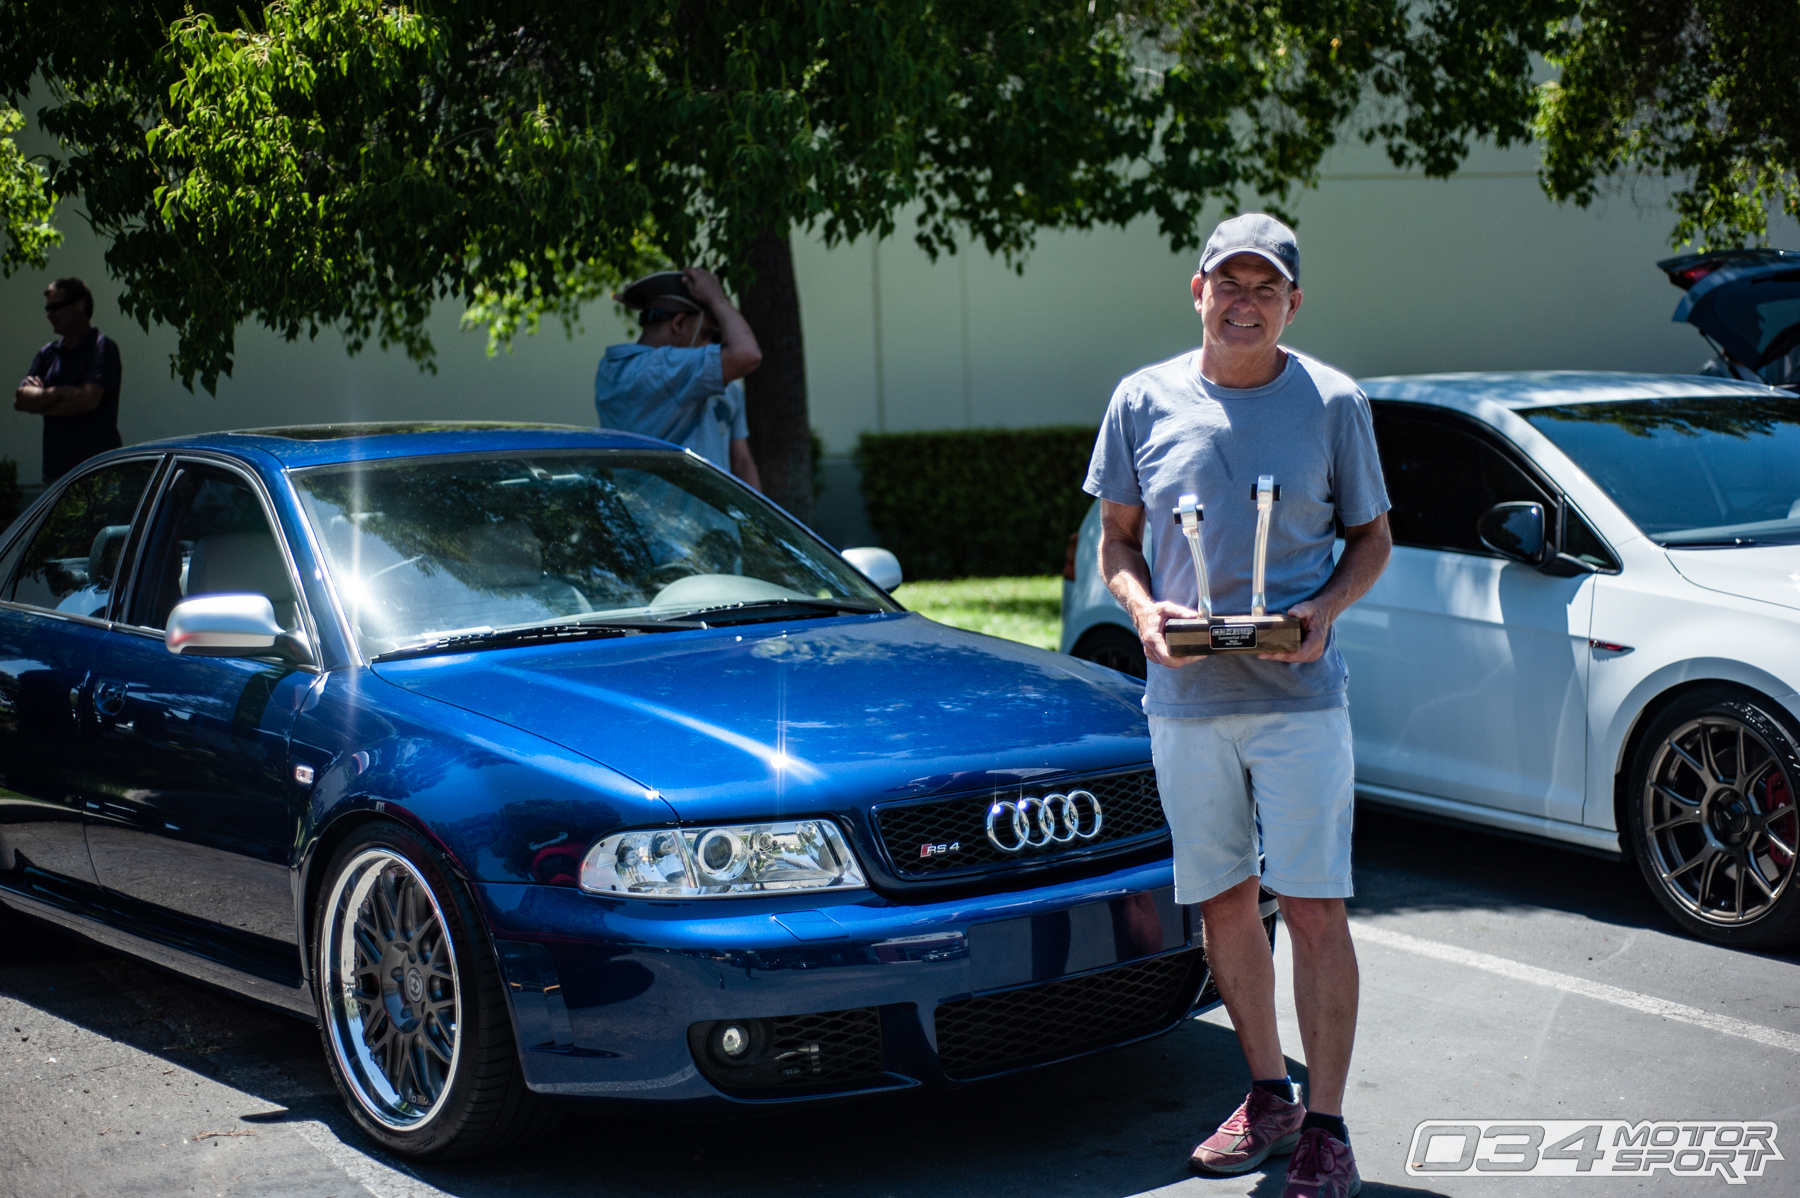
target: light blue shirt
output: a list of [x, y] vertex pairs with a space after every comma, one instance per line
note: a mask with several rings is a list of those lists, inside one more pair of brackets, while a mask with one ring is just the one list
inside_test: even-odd
[[600, 426], [656, 437], [690, 449], [724, 470], [730, 471], [730, 442], [748, 438], [743, 382], [723, 383], [720, 346], [714, 345], [690, 348], [628, 344], [608, 346], [599, 364], [595, 384], [595, 400]]
[[[1197, 609], [1198, 595], [1191, 555], [1173, 511], [1182, 493], [1196, 493], [1204, 509], [1203, 535], [1209, 584], [1216, 614], [1249, 613], [1256, 513], [1252, 492], [1258, 475], [1272, 474], [1282, 493], [1272, 512], [1265, 580], [1269, 612], [1281, 612], [1319, 592], [1333, 573], [1334, 516], [1348, 526], [1368, 523], [1389, 508], [1367, 400], [1352, 378], [1291, 349], [1284, 370], [1273, 382], [1255, 389], [1222, 388], [1201, 376], [1198, 351], [1146, 368], [1121, 381], [1108, 405], [1083, 489], [1113, 503], [1143, 506], [1154, 551], [1152, 597]], [[1178, 718], [1330, 709], [1347, 703], [1347, 668], [1335, 645], [1335, 626], [1323, 657], [1311, 663], [1266, 662], [1253, 655], [1208, 656], [1179, 669], [1149, 664], [1144, 707], [1148, 714]]]

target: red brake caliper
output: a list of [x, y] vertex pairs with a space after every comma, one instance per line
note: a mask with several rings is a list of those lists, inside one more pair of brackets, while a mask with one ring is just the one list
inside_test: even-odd
[[[1769, 815], [1766, 825], [1767, 830], [1789, 845], [1795, 845], [1796, 829], [1800, 828], [1793, 795], [1784, 772], [1774, 769], [1763, 786], [1761, 798], [1763, 808]], [[1778, 868], [1785, 869], [1793, 856], [1771, 841], [1767, 845], [1767, 852]]]

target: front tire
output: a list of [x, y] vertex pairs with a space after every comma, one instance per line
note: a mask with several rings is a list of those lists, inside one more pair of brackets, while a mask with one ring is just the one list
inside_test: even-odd
[[1790, 729], [1791, 719], [1772, 702], [1749, 692], [1719, 686], [1680, 696], [1653, 720], [1635, 752], [1624, 802], [1633, 854], [1653, 895], [1684, 931], [1716, 942], [1741, 947], [1781, 945], [1800, 939], [1800, 882], [1796, 881], [1796, 850], [1800, 848], [1800, 741]]
[[1071, 655], [1127, 674], [1143, 681], [1147, 674], [1147, 661], [1141, 640], [1132, 633], [1116, 625], [1102, 624], [1089, 630], [1071, 650]]
[[449, 872], [441, 855], [413, 831], [382, 821], [361, 827], [332, 855], [316, 908], [315, 975], [325, 1053], [335, 1082], [350, 1112], [365, 1132], [392, 1153], [414, 1159], [455, 1157], [488, 1151], [522, 1141], [546, 1127], [551, 1113], [524, 1085], [493, 946], [465, 887]]

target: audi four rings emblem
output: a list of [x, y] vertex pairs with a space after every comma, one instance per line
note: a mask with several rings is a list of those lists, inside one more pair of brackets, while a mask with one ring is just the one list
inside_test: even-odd
[[1014, 853], [1098, 837], [1103, 825], [1101, 804], [1091, 792], [1077, 789], [1065, 794], [1058, 793], [999, 802], [991, 805], [986, 818], [986, 836], [1001, 852]]

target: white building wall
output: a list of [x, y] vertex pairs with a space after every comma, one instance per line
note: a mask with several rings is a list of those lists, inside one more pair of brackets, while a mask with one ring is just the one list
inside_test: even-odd
[[[1558, 207], [1542, 197], [1526, 154], [1485, 153], [1449, 182], [1399, 176], [1378, 155], [1357, 149], [1336, 155], [1320, 188], [1298, 200], [1305, 303], [1288, 341], [1354, 374], [1473, 369], [1566, 368], [1692, 371], [1707, 355], [1697, 332], [1668, 320], [1679, 295], [1652, 266], [1664, 254], [1671, 218], [1657, 192], [1640, 203], [1617, 197], [1589, 211]], [[1119, 376], [1196, 344], [1199, 329], [1187, 291], [1194, 257], [1171, 254], [1149, 221], [1128, 230], [1045, 236], [1020, 276], [980, 252], [932, 263], [903, 237], [881, 244], [878, 267], [866, 241], [830, 249], [803, 237], [796, 240], [813, 419], [832, 454], [847, 454], [859, 433], [881, 425], [890, 430], [1096, 422]], [[44, 272], [24, 272], [0, 283], [0, 367], [21, 377], [48, 334], [40, 294], [49, 277], [78, 274], [97, 292], [96, 324], [119, 342], [125, 367], [120, 423], [126, 443], [204, 429], [362, 419], [491, 418], [591, 424], [593, 370], [604, 345], [627, 336], [610, 303], [593, 304], [573, 341], [556, 324], [489, 359], [483, 332], [460, 332], [454, 310], [434, 317], [439, 373], [423, 374], [399, 352], [368, 351], [349, 358], [337, 333], [289, 344], [254, 326], [240, 330], [236, 370], [214, 396], [187, 393], [169, 374], [170, 332], [141, 330], [120, 316], [98, 243], [74, 212], [64, 211], [65, 242]], [[40, 418], [0, 409], [0, 454], [19, 461], [22, 482], [38, 478]], [[876, 359], [876, 272], [881, 319], [879, 387]], [[1800, 246], [1791, 224], [1778, 231], [1776, 244]]]

